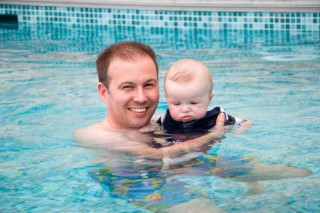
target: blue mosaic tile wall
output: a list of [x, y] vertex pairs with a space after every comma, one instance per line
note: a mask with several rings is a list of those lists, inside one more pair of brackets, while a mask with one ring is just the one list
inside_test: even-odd
[[293, 31], [307, 31], [320, 32], [320, 12], [239, 12], [221, 12], [199, 11], [180, 11], [158, 10], [117, 9], [97, 8], [65, 7], [59, 6], [36, 6], [20, 5], [0, 4], [0, 14], [17, 14], [19, 23], [40, 23], [63, 24], [71, 25], [75, 27], [83, 27], [83, 25], [108, 26], [114, 26], [129, 27], [142, 26], [152, 28], [159, 30], [171, 28], [193, 28], [207, 30], [265, 30], [276, 31], [280, 30]]

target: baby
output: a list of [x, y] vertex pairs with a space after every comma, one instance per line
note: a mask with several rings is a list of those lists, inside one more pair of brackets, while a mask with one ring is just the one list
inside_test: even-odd
[[191, 59], [182, 59], [173, 64], [168, 71], [165, 77], [165, 83], [164, 85], [168, 108], [170, 108], [161, 117], [157, 122], [168, 134], [179, 133], [201, 132], [203, 133], [214, 127], [239, 124], [238, 125], [248, 126], [251, 122], [227, 114], [222, 108], [216, 107], [208, 111], [208, 108], [214, 95], [212, 88], [212, 77], [207, 67], [199, 61]]
[[[155, 131], [154, 140], [150, 145], [155, 148], [161, 148], [166, 147], [202, 136], [212, 129], [217, 131], [221, 131], [221, 127], [228, 126], [239, 125], [234, 133], [241, 133], [250, 126], [251, 122], [229, 115], [220, 107], [216, 107], [210, 110], [207, 109], [211, 103], [214, 94], [212, 90], [212, 77], [207, 67], [199, 61], [191, 59], [183, 59], [174, 63], [167, 72], [164, 81], [165, 94], [167, 101], [168, 109], [156, 122], [162, 131]], [[170, 159], [170, 163], [164, 163], [165, 169], [169, 165], [177, 164], [189, 160], [197, 154], [199, 155], [208, 151], [214, 143], [220, 140], [212, 140], [212, 142], [206, 144], [201, 147], [194, 150], [182, 158]], [[150, 132], [156, 130], [156, 126], [151, 124], [139, 130], [141, 132]], [[167, 134], [163, 134], [163, 130]]]

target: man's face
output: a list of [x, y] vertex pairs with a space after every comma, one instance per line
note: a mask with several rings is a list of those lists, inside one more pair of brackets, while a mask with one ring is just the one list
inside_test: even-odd
[[121, 59], [114, 59], [109, 66], [108, 74], [109, 82], [109, 86], [105, 94], [106, 98], [105, 98], [108, 110], [108, 120], [109, 124], [115, 127], [130, 128], [140, 128], [148, 124], [157, 107], [159, 96], [158, 80], [156, 67], [151, 58], [146, 56], [147, 57], [137, 57], [137, 59], [130, 61], [125, 61]]

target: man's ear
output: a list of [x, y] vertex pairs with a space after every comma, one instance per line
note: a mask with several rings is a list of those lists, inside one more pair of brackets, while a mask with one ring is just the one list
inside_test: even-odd
[[212, 101], [214, 94], [213, 90], [209, 98], [209, 100]]
[[106, 87], [100, 82], [99, 82], [97, 87], [98, 89], [99, 96], [102, 101], [106, 103], [107, 103], [107, 96], [108, 92]]

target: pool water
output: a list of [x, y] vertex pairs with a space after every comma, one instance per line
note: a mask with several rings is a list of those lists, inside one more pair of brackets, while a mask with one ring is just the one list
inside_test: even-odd
[[286, 164], [311, 170], [313, 175], [301, 178], [259, 181], [265, 188], [265, 192], [258, 194], [249, 194], [247, 185], [241, 182], [215, 176], [193, 176], [181, 175], [178, 179], [185, 182], [191, 188], [211, 199], [222, 209], [228, 212], [320, 212], [320, 151], [319, 147], [320, 115], [320, 48], [319, 35], [306, 32], [293, 34], [286, 31], [210, 31], [182, 29], [168, 29], [165, 33], [146, 28], [142, 34], [140, 28], [76, 28], [60, 25], [20, 25], [16, 28], [0, 26], [0, 141], [1, 145], [0, 160], [0, 212], [149, 212], [144, 209], [122, 199], [111, 196], [110, 190], [97, 182], [88, 174], [97, 167], [93, 160], [95, 153], [88, 149], [80, 147], [72, 137], [72, 132], [76, 129], [102, 120], [105, 115], [105, 108], [96, 91], [97, 78], [95, 68], [95, 60], [98, 53], [110, 44], [122, 40], [136, 40], [149, 44], [156, 51], [160, 68], [161, 97], [157, 113], [162, 114], [167, 107], [163, 93], [163, 78], [168, 67], [175, 61], [182, 58], [195, 58], [204, 62], [212, 71], [215, 95], [211, 106], [221, 106], [231, 115], [252, 120], [254, 124], [246, 133], [239, 135], [228, 134], [222, 142], [209, 149], [209, 154], [227, 157], [249, 157], [263, 163]]

